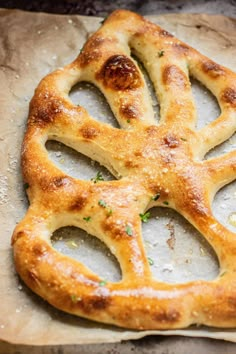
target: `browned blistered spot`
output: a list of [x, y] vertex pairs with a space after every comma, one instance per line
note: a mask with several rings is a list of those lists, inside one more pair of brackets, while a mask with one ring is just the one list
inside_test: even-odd
[[110, 233], [113, 238], [118, 240], [120, 239], [134, 237], [132, 236], [134, 235], [130, 236], [126, 233], [126, 226], [125, 222], [121, 225], [122, 224], [117, 224], [115, 220], [111, 217], [110, 218], [106, 218], [105, 220], [101, 222], [101, 226], [104, 231]]
[[36, 257], [38, 256], [38, 257], [42, 256], [46, 253], [46, 249], [45, 246], [38, 243], [34, 244], [34, 245], [32, 249], [33, 252]]
[[143, 84], [140, 74], [137, 68], [133, 62], [130, 58], [124, 55], [114, 55], [107, 59], [107, 60], [104, 64], [101, 69], [96, 76], [97, 80], [101, 80], [105, 86], [114, 90], [130, 90], [138, 88], [142, 86]]
[[230, 87], [226, 88], [223, 92], [221, 96], [221, 98], [224, 102], [229, 104], [233, 106], [234, 107], [236, 107], [236, 90], [232, 88], [228, 88]]
[[85, 206], [87, 202], [87, 195], [81, 195], [77, 197], [69, 208], [69, 210], [73, 211], [77, 211], [82, 209]]
[[125, 162], [125, 167], [128, 168], [133, 168], [138, 167], [138, 163], [131, 159], [130, 159], [126, 161]]
[[146, 130], [147, 134], [150, 136], [155, 136], [158, 132], [159, 128], [157, 126], [151, 125], [147, 127]]
[[179, 146], [179, 141], [175, 136], [168, 134], [169, 135], [165, 136], [163, 140], [164, 140], [164, 144], [171, 148], [175, 148]]
[[11, 239], [11, 244], [14, 245], [14, 244], [17, 240], [25, 235], [23, 231], [19, 231], [19, 232], [13, 234], [12, 241]]
[[189, 47], [185, 44], [181, 43], [173, 43], [173, 48], [176, 54], [177, 53], [181, 54], [185, 54], [189, 51]]
[[158, 194], [160, 194], [160, 196], [158, 199], [159, 201], [159, 198], [162, 200], [165, 200], [169, 195], [169, 191], [163, 188], [160, 184], [161, 183], [150, 182], [148, 188], [149, 186], [149, 190], [153, 197], [157, 195]]
[[92, 139], [99, 135], [99, 130], [97, 128], [87, 125], [86, 125], [84, 126], [80, 129], [81, 135], [82, 133], [83, 138], [91, 140]]
[[181, 316], [179, 312], [177, 310], [173, 309], [168, 309], [170, 310], [162, 310], [154, 315], [154, 318], [156, 321], [170, 323], [178, 322], [179, 321]]
[[31, 282], [38, 282], [38, 275], [36, 271], [37, 270], [31, 269], [33, 270], [28, 270], [28, 277]]
[[163, 37], [173, 37], [173, 35], [169, 32], [165, 30], [161, 29], [159, 33], [160, 36]]
[[162, 80], [164, 85], [171, 85], [173, 84], [181, 89], [183, 89], [190, 85], [187, 77], [183, 71], [175, 65], [169, 65], [164, 68], [162, 75]]
[[42, 178], [40, 182], [40, 187], [41, 185], [42, 190], [50, 192], [50, 191], [54, 191], [58, 189], [59, 188], [64, 187], [70, 184], [71, 182], [69, 177], [62, 175], [64, 176], [57, 176], [53, 178], [49, 181], [48, 181], [43, 178]]
[[107, 308], [110, 305], [111, 299], [107, 297], [100, 295], [101, 296], [88, 297], [78, 302], [78, 304], [82, 310], [86, 313], [92, 313], [97, 310], [103, 310]]
[[134, 156], [138, 157], [142, 157], [143, 156], [143, 152], [139, 150], [138, 150], [134, 152]]
[[95, 298], [91, 301], [91, 305], [95, 310], [99, 310], [104, 309], [108, 306], [109, 302], [109, 299], [105, 297], [100, 297], [102, 296]]
[[70, 181], [68, 177], [66, 176], [58, 176], [60, 177], [56, 176], [58, 177], [53, 178], [51, 181], [52, 184], [57, 188], [63, 187], [69, 183]]
[[139, 111], [138, 108], [133, 105], [129, 104], [124, 106], [122, 105], [121, 104], [120, 110], [120, 114], [124, 116], [127, 119], [137, 119], [139, 115]]
[[37, 124], [38, 126], [43, 127], [51, 123], [53, 123], [56, 116], [61, 113], [62, 109], [62, 103], [56, 98], [49, 97], [44, 99], [40, 99], [39, 97], [32, 99], [31, 106], [33, 107], [30, 113], [30, 115], [28, 123], [29, 125], [33, 124]]
[[225, 71], [223, 67], [222, 67], [218, 64], [210, 60], [206, 60], [202, 62], [202, 70], [206, 73], [212, 78], [216, 78], [220, 76], [225, 74]]

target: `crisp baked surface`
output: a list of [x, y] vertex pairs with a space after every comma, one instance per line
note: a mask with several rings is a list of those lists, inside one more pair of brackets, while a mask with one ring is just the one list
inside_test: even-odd
[[[131, 12], [120, 10], [114, 12], [94, 35], [90, 37], [78, 57], [73, 63], [46, 76], [39, 85], [31, 102], [28, 123], [22, 150], [22, 168], [30, 203], [29, 209], [24, 219], [17, 225], [12, 239], [16, 269], [26, 284], [34, 291], [56, 307], [67, 312], [98, 321], [136, 329], [158, 329], [183, 328], [195, 323], [218, 327], [236, 327], [236, 321], [236, 234], [228, 230], [214, 218], [211, 208], [212, 199], [219, 189], [236, 178], [236, 151], [203, 161], [206, 152], [230, 137], [236, 131], [236, 75], [231, 71], [207, 58], [160, 27]], [[154, 206], [171, 207], [184, 216], [206, 239], [216, 252], [222, 272], [212, 281], [196, 281], [172, 285], [153, 279], [142, 241], [140, 214]], [[105, 242], [119, 262], [123, 278], [119, 283], [106, 282], [82, 264], [57, 252], [51, 245], [50, 238], [56, 229], [70, 225], [80, 227]], [[45, 146], [47, 139], [60, 141], [106, 166], [117, 179], [113, 181], [83, 181], [70, 177], [57, 168], [49, 158]], [[72, 86], [81, 81], [93, 82], [105, 95], [122, 129], [118, 129], [94, 120], [83, 107], [73, 105], [68, 96]], [[216, 96], [222, 112], [217, 119], [200, 130], [196, 130], [196, 111], [192, 95], [189, 74], [200, 81]], [[155, 119], [147, 87], [140, 69], [131, 56], [131, 51], [143, 62], [154, 85], [161, 108], [159, 123]]]

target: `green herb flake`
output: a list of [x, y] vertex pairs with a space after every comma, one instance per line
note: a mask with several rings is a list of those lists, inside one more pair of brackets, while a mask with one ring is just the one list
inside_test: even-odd
[[106, 285], [107, 283], [107, 281], [103, 280], [99, 282], [99, 286], [101, 286], [101, 287]]
[[151, 266], [154, 265], [154, 262], [152, 258], [148, 257], [147, 257], [149, 265]]
[[130, 123], [132, 121], [129, 119], [127, 119], [127, 123]]
[[167, 201], [163, 201], [164, 206], [165, 205], [169, 205], [169, 202]]
[[89, 222], [91, 220], [91, 216], [87, 216], [89, 217], [84, 217], [83, 220], [86, 220], [84, 221]]
[[143, 214], [139, 214], [140, 218], [142, 222], [147, 223], [149, 218], [150, 218], [150, 212], [147, 212]]
[[159, 199], [160, 197], [160, 193], [155, 194], [157, 195], [152, 196], [152, 198], [151, 199], [155, 201]]
[[132, 228], [128, 225], [126, 225], [126, 229], [125, 230], [127, 235], [129, 236], [133, 236], [133, 232]]
[[220, 274], [220, 277], [222, 277], [228, 272], [224, 271]]
[[183, 141], [187, 141], [187, 139], [182, 137], [180, 139]]
[[29, 187], [29, 183], [24, 183], [24, 189], [28, 189]]
[[107, 205], [105, 201], [101, 200], [100, 201], [99, 199], [98, 204], [104, 208], [106, 208]]
[[83, 51], [85, 46], [84, 44], [82, 48], [81, 48], [79, 53], [81, 54]]
[[165, 54], [164, 50], [160, 50], [158, 53], [158, 57], [160, 58], [160, 57], [164, 56], [164, 52]]
[[107, 211], [107, 213], [109, 216], [113, 214], [113, 210], [110, 208], [108, 208]]
[[73, 303], [77, 303], [77, 302], [81, 301], [81, 298], [73, 294], [72, 296], [71, 294], [71, 299]]
[[102, 174], [99, 170], [99, 172], [97, 172], [96, 176], [93, 178], [91, 178], [91, 182], [92, 180], [95, 184], [96, 183], [100, 181], [104, 181], [104, 179]]

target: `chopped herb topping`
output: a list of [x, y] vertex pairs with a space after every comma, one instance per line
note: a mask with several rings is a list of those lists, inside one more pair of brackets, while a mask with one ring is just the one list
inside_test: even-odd
[[167, 201], [163, 201], [163, 204], [168, 205], [169, 205], [169, 202]]
[[107, 205], [105, 201], [101, 200], [100, 201], [99, 199], [98, 204], [104, 208], [106, 208], [107, 212], [107, 216], [111, 216], [113, 213], [113, 212], [112, 208]]
[[220, 274], [220, 277], [222, 277], [228, 272], [224, 271]]
[[104, 181], [104, 179], [102, 174], [99, 170], [99, 172], [97, 172], [96, 176], [90, 180], [93, 181], [95, 183], [99, 182], [100, 181]]
[[76, 296], [77, 295], [71, 295], [71, 299], [73, 303], [77, 303], [77, 302], [81, 301], [81, 298]]
[[149, 265], [151, 266], [154, 265], [154, 262], [152, 258], [148, 257], [147, 257]]
[[71, 298], [72, 302], [76, 303], [77, 301], [77, 296], [75, 295], [71, 295]]
[[132, 121], [129, 119], [127, 119], [127, 123], [130, 123]]
[[101, 200], [100, 201], [99, 199], [98, 204], [104, 208], [106, 208], [107, 205], [105, 201]]
[[126, 229], [125, 230], [127, 234], [127, 235], [132, 236], [133, 234], [133, 232], [132, 228], [128, 225], [126, 225]]
[[99, 286], [105, 286], [107, 283], [107, 281], [103, 280], [99, 282]]
[[152, 198], [151, 199], [155, 201], [159, 199], [160, 197], [160, 193], [155, 194], [157, 195], [152, 196]]
[[83, 220], [86, 220], [84, 221], [89, 222], [91, 220], [91, 216], [87, 216], [89, 217], [84, 217]]
[[164, 52], [165, 54], [164, 50], [160, 50], [158, 53], [158, 57], [160, 57], [164, 56]]
[[109, 216], [113, 214], [113, 210], [110, 208], [108, 208], [107, 211], [107, 213]]
[[80, 50], [80, 53], [82, 53], [82, 52], [84, 49], [85, 44]]
[[24, 183], [24, 189], [28, 189], [29, 187], [29, 183]]
[[183, 141], [187, 141], [187, 139], [182, 137], [180, 139]]
[[147, 223], [149, 218], [150, 218], [150, 212], [147, 212], [143, 214], [139, 214], [140, 218], [142, 222]]

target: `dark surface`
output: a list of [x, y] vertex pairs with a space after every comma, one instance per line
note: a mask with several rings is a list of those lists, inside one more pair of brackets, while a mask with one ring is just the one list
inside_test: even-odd
[[103, 17], [110, 13], [116, 9], [123, 8], [138, 12], [143, 15], [147, 15], [165, 13], [179, 13], [184, 12], [195, 13], [222, 14], [233, 17], [236, 17], [236, 0], [169, 0], [170, 1], [162, 0], [119, 0], [115, 1], [105, 0], [58, 0], [54, 1], [42, 0], [37, 1], [35, 0], [30, 1], [28, 0], [0, 0], [0, 7], [5, 8], [16, 8], [29, 11], [39, 11], [51, 13], [66, 14], [76, 14], [94, 16], [99, 16]]
[[5, 343], [0, 344], [0, 354], [200, 354], [236, 354], [236, 345], [232, 343], [203, 338], [192, 338], [176, 337], [150, 336], [136, 341], [128, 341], [120, 343], [89, 345], [77, 345], [55, 346], [37, 347], [21, 345], [12, 345]]

